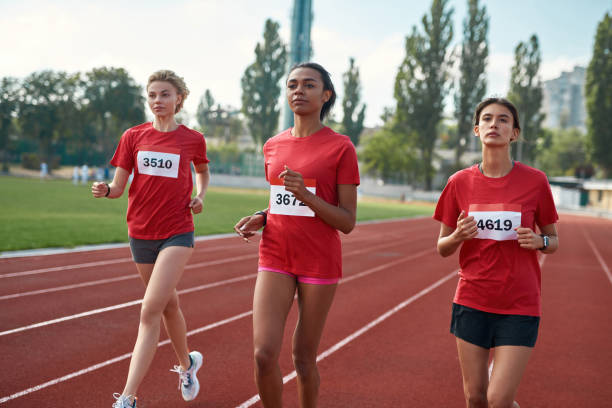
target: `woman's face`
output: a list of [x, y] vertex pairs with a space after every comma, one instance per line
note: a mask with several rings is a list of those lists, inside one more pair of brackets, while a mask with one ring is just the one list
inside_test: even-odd
[[317, 70], [310, 68], [297, 68], [291, 72], [287, 81], [287, 100], [292, 111], [296, 114], [305, 116], [312, 114], [319, 115], [322, 107], [331, 97], [331, 90], [324, 90], [324, 85], [320, 74]]
[[177, 92], [176, 88], [171, 83], [163, 81], [154, 81], [148, 86], [147, 93], [147, 100], [152, 113], [156, 116], [167, 116], [174, 115], [177, 107], [181, 100], [181, 96]]
[[510, 110], [504, 106], [499, 104], [494, 103], [487, 106], [481, 111], [478, 124], [474, 128], [475, 135], [480, 137], [482, 144], [488, 146], [501, 146], [508, 145], [513, 141], [517, 139], [520, 133], [519, 129], [514, 128], [514, 119]]

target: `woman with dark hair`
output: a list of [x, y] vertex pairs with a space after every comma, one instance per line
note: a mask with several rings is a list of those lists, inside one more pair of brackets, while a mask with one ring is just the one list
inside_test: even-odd
[[[442, 223], [436, 248], [442, 257], [450, 256], [461, 246], [459, 281], [453, 302], [451, 332], [455, 335], [463, 378], [463, 386], [467, 408], [518, 407], [514, 399], [521, 379], [536, 341], [541, 313], [541, 274], [537, 252], [552, 254], [558, 247], [556, 224], [558, 217], [545, 173], [510, 159], [510, 144], [519, 138], [520, 130], [518, 114], [513, 104], [502, 98], [487, 98], [478, 105], [474, 117], [474, 133], [482, 142], [482, 162], [460, 171], [451, 176], [438, 202], [434, 218]], [[494, 348], [492, 369], [488, 370], [490, 348]], [[535, 233], [537, 224], [542, 234]]]
[[349, 138], [323, 126], [322, 121], [333, 105], [336, 95], [328, 72], [317, 63], [305, 63], [292, 67], [286, 83], [287, 100], [294, 115], [295, 126], [269, 139], [263, 147], [265, 162], [266, 179], [270, 182], [270, 205], [268, 209], [243, 218], [235, 225], [235, 231], [247, 241], [256, 231], [265, 226], [259, 248], [259, 264], [253, 304], [253, 320], [255, 379], [263, 405], [267, 408], [282, 406], [282, 377], [278, 362], [286, 319], [296, 293], [299, 315], [293, 338], [293, 360], [297, 375], [298, 393], [301, 407], [316, 407], [320, 380], [316, 364], [317, 351], [327, 315], [333, 300], [337, 284], [342, 275], [341, 246], [338, 229], [347, 235], [355, 226], [357, 187], [359, 180], [356, 152]]

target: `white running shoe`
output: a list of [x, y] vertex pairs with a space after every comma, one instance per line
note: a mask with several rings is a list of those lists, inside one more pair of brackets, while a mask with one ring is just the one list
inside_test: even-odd
[[[136, 408], [136, 405], [137, 401], [136, 397], [122, 395], [118, 393], [114, 393], [113, 396], [116, 400], [114, 404], [113, 402], [112, 408]], [[133, 399], [133, 403], [129, 403], [131, 398]]]
[[196, 398], [199, 392], [200, 386], [196, 375], [198, 370], [200, 369], [203, 363], [203, 357], [201, 353], [197, 351], [193, 351], [189, 354], [191, 362], [191, 365], [188, 370], [183, 370], [180, 365], [173, 368], [170, 371], [179, 373], [179, 389], [181, 390], [182, 396], [185, 401], [190, 401]]

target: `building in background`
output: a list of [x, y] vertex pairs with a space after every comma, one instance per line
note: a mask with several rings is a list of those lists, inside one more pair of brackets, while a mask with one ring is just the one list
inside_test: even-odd
[[586, 104], [584, 91], [585, 87], [586, 68], [577, 66], [570, 72], [563, 72], [559, 78], [554, 79], [543, 82], [543, 99], [542, 110], [546, 116], [544, 120], [543, 126], [549, 128], [568, 128], [575, 127], [586, 133]]

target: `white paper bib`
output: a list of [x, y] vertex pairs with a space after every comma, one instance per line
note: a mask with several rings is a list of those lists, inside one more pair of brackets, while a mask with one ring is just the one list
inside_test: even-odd
[[517, 240], [517, 234], [515, 229], [521, 226], [521, 204], [470, 204], [468, 216], [473, 216], [478, 228], [478, 232], [477, 239], [490, 239], [499, 241], [510, 240]]
[[[313, 211], [307, 205], [296, 199], [292, 193], [286, 190], [281, 179], [275, 178], [270, 180], [270, 213], [294, 216], [299, 216], [314, 217], [315, 215]], [[316, 195], [316, 179], [304, 179], [304, 182], [306, 189]]]
[[146, 175], [174, 178], [178, 178], [178, 173], [180, 161], [180, 149], [155, 146], [140, 146], [137, 155], [137, 160], [138, 170], [140, 174], [148, 174]]

